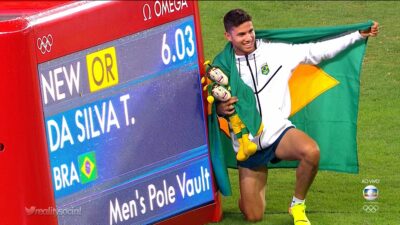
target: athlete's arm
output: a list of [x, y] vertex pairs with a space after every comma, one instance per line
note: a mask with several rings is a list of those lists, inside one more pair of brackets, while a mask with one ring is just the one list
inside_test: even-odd
[[361, 31], [357, 31], [341, 36], [320, 42], [304, 44], [294, 45], [294, 52], [301, 56], [300, 57], [301, 63], [310, 64], [314, 65], [318, 64], [322, 61], [332, 58], [345, 49], [356, 42], [360, 40], [364, 39], [368, 37], [373, 37], [377, 36], [378, 32], [379, 24], [375, 21], [369, 29]]

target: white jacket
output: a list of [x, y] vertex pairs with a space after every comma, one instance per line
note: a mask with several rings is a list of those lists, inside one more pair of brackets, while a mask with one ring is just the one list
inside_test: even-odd
[[[331, 39], [315, 43], [299, 44], [276, 43], [263, 40], [256, 40], [257, 49], [252, 53], [246, 56], [240, 56], [236, 55], [236, 62], [238, 70], [242, 80], [254, 91], [258, 109], [261, 115], [264, 128], [262, 133], [259, 137], [253, 138], [250, 134], [250, 139], [257, 144], [259, 150], [267, 147], [274, 143], [281, 133], [288, 127], [294, 125], [288, 119], [291, 109], [291, 103], [288, 82], [295, 68], [300, 64], [311, 64], [315, 65], [324, 60], [332, 58], [340, 52], [357, 41], [364, 38], [357, 31], [352, 33]], [[232, 130], [231, 135], [234, 148], [237, 153], [238, 143]], [[268, 65], [269, 72], [267, 73], [265, 65]], [[264, 75], [261, 69], [264, 67]]]

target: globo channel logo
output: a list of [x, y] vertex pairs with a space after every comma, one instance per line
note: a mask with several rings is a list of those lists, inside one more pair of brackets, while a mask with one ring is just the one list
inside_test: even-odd
[[363, 196], [366, 200], [371, 201], [372, 201], [378, 198], [379, 192], [377, 188], [373, 185], [370, 185], [366, 186], [363, 190]]

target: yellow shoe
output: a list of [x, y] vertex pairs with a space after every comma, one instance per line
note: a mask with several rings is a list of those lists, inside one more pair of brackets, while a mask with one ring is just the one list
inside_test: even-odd
[[257, 150], [257, 145], [254, 143], [250, 141], [249, 140], [247, 147], [246, 152], [245, 150], [246, 155], [250, 156], [255, 154]]
[[239, 144], [239, 148], [237, 153], [236, 158], [238, 161], [243, 161], [247, 160], [248, 156], [245, 152], [244, 149], [243, 139], [241, 138], [238, 139]]
[[311, 225], [311, 224], [306, 215], [305, 211], [306, 207], [304, 203], [300, 204], [296, 204], [292, 207], [289, 208], [289, 215], [290, 213], [293, 217], [294, 221], [294, 225]]
[[242, 136], [244, 148], [243, 149], [244, 153], [248, 156], [250, 156], [256, 153], [257, 147], [257, 145], [249, 140], [248, 134], [243, 134]]
[[236, 159], [239, 161], [244, 161], [248, 159], [248, 157], [244, 152], [243, 150], [239, 150], [236, 156]]

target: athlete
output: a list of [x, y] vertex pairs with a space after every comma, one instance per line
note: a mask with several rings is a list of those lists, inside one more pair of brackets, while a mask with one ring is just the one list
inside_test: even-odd
[[[235, 9], [228, 12], [224, 17], [225, 37], [231, 43], [234, 50], [237, 69], [243, 82], [254, 91], [258, 110], [265, 128], [261, 134], [252, 140], [257, 146], [257, 152], [245, 161], [238, 161], [239, 181], [240, 190], [239, 207], [247, 220], [252, 221], [258, 221], [263, 219], [265, 207], [265, 194], [268, 171], [266, 165], [270, 162], [274, 163], [283, 160], [298, 160], [299, 164], [296, 170], [296, 181], [293, 198], [288, 212], [293, 216], [295, 225], [309, 225], [310, 222], [305, 213], [305, 201], [306, 195], [317, 173], [320, 155], [317, 143], [305, 133], [295, 128], [288, 118], [290, 113], [290, 97], [288, 83], [294, 69], [300, 64], [318, 64], [322, 61], [332, 58], [344, 49], [358, 41], [378, 34], [378, 23], [374, 22], [372, 26], [367, 30], [353, 32], [336, 38], [315, 43], [299, 44], [276, 43], [265, 40], [256, 40], [251, 16], [241, 9]], [[234, 104], [242, 100], [232, 96], [227, 102], [217, 102], [217, 115], [222, 116], [229, 116], [235, 112]], [[237, 152], [238, 143], [231, 130], [232, 145]]]

